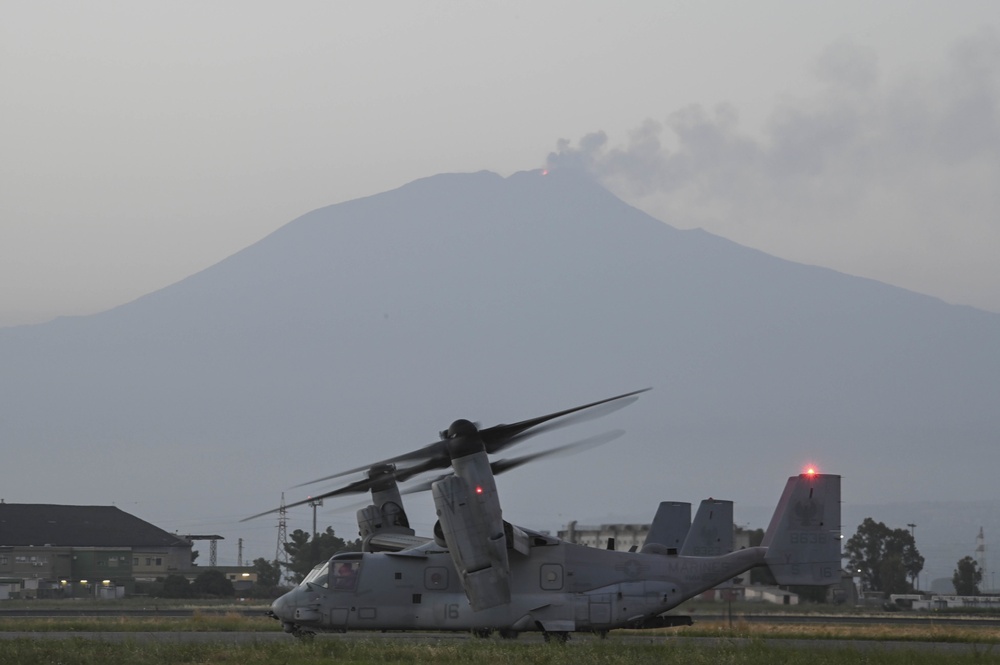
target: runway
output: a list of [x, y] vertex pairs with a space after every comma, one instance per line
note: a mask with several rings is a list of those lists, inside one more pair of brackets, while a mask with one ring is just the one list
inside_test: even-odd
[[[1000, 655], [1000, 645], [979, 643], [814, 639], [761, 639], [714, 637], [689, 637], [659, 634], [653, 635], [613, 634], [607, 639], [625, 644], [691, 645], [701, 647], [745, 647], [756, 643], [771, 648], [785, 648], [793, 650], [842, 650], [856, 652], [882, 651], [931, 653], [943, 655], [979, 653]], [[28, 639], [39, 640], [60, 640], [83, 639], [109, 642], [168, 643], [264, 644], [285, 641], [293, 644], [296, 638], [282, 632], [203, 632], [199, 631], [91, 632], [54, 631], [48, 632], [11, 631], [0, 633], [0, 640]], [[482, 639], [465, 632], [359, 632], [339, 634], [316, 634], [315, 640], [363, 640], [381, 642], [399, 642], [413, 644], [436, 644], [444, 642]], [[571, 648], [575, 644], [586, 644], [602, 638], [588, 633], [574, 633], [566, 645]], [[524, 633], [517, 639], [518, 643], [545, 644], [541, 633]]]
[[[917, 626], [930, 624], [953, 627], [1000, 627], [1000, 617], [991, 616], [979, 617], [948, 616], [921, 614], [871, 615], [837, 614], [781, 614], [765, 612], [757, 614], [742, 612], [733, 615], [732, 621], [756, 624], [853, 625]], [[262, 617], [267, 613], [267, 608], [241, 609], [224, 608], [216, 609], [209, 607], [196, 609], [165, 607], [99, 609], [87, 608], [30, 608], [0, 608], [0, 617], [42, 618], [92, 617], [167, 618], [184, 618], [196, 615], [211, 616], [239, 615], [249, 617]], [[728, 614], [692, 613], [691, 617], [696, 622], [728, 622]]]

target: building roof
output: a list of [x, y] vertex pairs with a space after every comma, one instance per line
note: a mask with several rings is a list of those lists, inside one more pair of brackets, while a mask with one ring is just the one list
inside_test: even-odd
[[81, 506], [46, 504], [20, 504], [0, 503], [0, 546], [126, 547], [133, 548], [156, 547], [191, 547], [190, 541], [168, 532], [125, 512], [114, 506]]

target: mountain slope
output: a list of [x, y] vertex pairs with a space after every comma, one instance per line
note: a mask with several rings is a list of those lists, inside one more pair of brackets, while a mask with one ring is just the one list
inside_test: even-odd
[[[512, 520], [546, 529], [610, 509], [651, 515], [659, 499], [692, 500], [712, 495], [755, 504], [774, 502], [784, 479], [809, 461], [845, 476], [845, 501], [989, 498], [1000, 428], [1000, 316], [812, 266], [784, 261], [700, 231], [679, 231], [623, 203], [598, 186], [569, 173], [522, 172], [507, 178], [485, 172], [434, 176], [385, 193], [312, 211], [247, 249], [179, 283], [102, 314], [0, 330], [2, 437], [8, 444], [7, 468], [31, 470], [7, 479], [8, 501], [136, 504], [138, 516], [165, 527], [200, 519], [236, 539], [250, 529], [234, 520], [274, 505], [283, 487], [428, 443], [456, 417], [492, 424], [518, 420], [641, 387], [655, 387], [633, 406], [600, 421], [563, 430], [525, 445], [528, 450], [623, 426], [627, 437], [584, 455], [520, 470], [501, 479], [505, 509]], [[433, 524], [428, 500], [417, 498], [412, 520]], [[349, 513], [334, 528], [353, 533]], [[263, 541], [273, 537], [273, 526], [257, 527]]]

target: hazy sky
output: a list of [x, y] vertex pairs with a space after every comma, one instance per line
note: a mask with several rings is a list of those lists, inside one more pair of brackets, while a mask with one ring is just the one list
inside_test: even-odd
[[0, 326], [101, 311], [167, 285], [242, 249], [309, 209], [380, 192], [438, 172], [492, 170], [503, 174], [550, 165], [588, 168], [626, 200], [679, 227], [699, 226], [775, 255], [870, 277], [960, 303], [1000, 312], [1000, 4], [994, 1], [676, 2], [371, 2], [5, 2], [0, 10]]

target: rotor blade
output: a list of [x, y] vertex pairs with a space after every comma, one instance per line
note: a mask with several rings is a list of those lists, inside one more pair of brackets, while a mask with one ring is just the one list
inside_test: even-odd
[[438, 460], [432, 458], [421, 464], [406, 468], [398, 469], [393, 475], [397, 482], [403, 482], [415, 476], [437, 469], [443, 468], [438, 462]]
[[[511, 459], [505, 459], [492, 462], [490, 466], [494, 475], [498, 475], [538, 459], [564, 454], [574, 454], [612, 441], [626, 434], [624, 430], [619, 429], [544, 451], [534, 453]], [[433, 479], [401, 489], [401, 494], [408, 494], [430, 490], [433, 483], [454, 474], [443, 474]]]
[[[636, 400], [635, 396], [652, 389], [646, 388], [554, 413], [507, 425], [503, 424], [478, 430], [488, 454], [492, 454], [508, 446], [543, 432], [605, 415], [630, 404]], [[448, 468], [451, 463], [446, 441], [439, 440], [415, 450], [368, 465], [354, 468], [294, 486], [299, 487], [324, 481], [363, 471], [375, 465], [390, 464], [415, 460], [426, 460], [415, 466], [425, 471]], [[601, 405], [609, 405], [603, 408], [542, 427], [538, 427], [552, 420], [580, 412]], [[526, 430], [537, 428], [530, 434]], [[622, 400], [616, 404], [610, 404]]]
[[455, 474], [444, 474], [432, 479], [400, 490], [400, 494], [410, 494], [425, 491], [429, 491], [434, 483]]
[[551, 456], [559, 455], [572, 454], [605, 444], [618, 438], [625, 434], [624, 430], [619, 429], [544, 451], [534, 453], [511, 459], [502, 459], [491, 463], [491, 468], [495, 476], [535, 460]]
[[446, 468], [450, 463], [445, 441], [437, 441], [416, 450], [406, 453], [371, 464], [351, 469], [293, 486], [292, 489], [325, 481], [366, 470], [374, 466], [384, 464], [392, 464], [417, 459], [434, 460], [435, 465], [428, 468]]
[[[368, 492], [378, 485], [387, 481], [402, 482], [408, 479], [439, 467], [436, 460], [429, 460], [422, 464], [394, 470], [358, 480], [346, 485], [286, 506], [287, 508], [321, 500], [330, 497], [345, 494]], [[280, 508], [246, 518], [247, 520], [274, 512]]]
[[[597, 406], [637, 395], [652, 389], [646, 388], [569, 409], [508, 425], [501, 424], [484, 430], [480, 430], [480, 434], [485, 445], [487, 453], [492, 454], [527, 437], [514, 439], [529, 430], [549, 421]], [[624, 406], [632, 402], [627, 402]]]
[[608, 415], [629, 405], [638, 400], [638, 396], [633, 396], [585, 411], [569, 415], [559, 420], [543, 424], [530, 430], [514, 436], [507, 440], [499, 449], [505, 448], [522, 442], [541, 434]]
[[[316, 501], [323, 500], [321, 499], [341, 493], [339, 489], [331, 492], [313, 497], [309, 497], [303, 500], [282, 506], [285, 509], [295, 507]], [[240, 522], [244, 522], [273, 513], [279, 512], [283, 508], [281, 507], [266, 511], [241, 519]]]
[[256, 514], [239, 520], [240, 523], [249, 521], [260, 517], [278, 512], [282, 509], [280, 506], [279, 508], [273, 509]]

